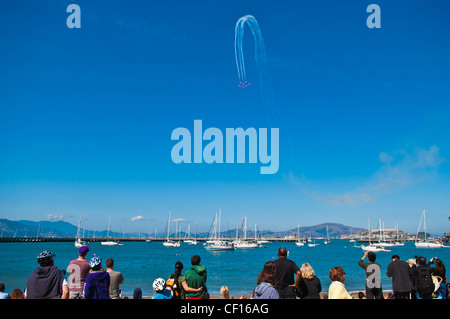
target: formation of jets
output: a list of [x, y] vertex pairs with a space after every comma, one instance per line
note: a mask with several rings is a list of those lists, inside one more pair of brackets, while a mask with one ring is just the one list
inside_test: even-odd
[[240, 81], [238, 85], [238, 87], [245, 88], [250, 85], [250, 82], [246, 81]]

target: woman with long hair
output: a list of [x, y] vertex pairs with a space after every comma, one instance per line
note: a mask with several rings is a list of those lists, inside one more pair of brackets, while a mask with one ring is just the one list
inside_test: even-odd
[[265, 263], [262, 271], [258, 274], [257, 279], [257, 285], [254, 291], [253, 296], [254, 299], [279, 299], [279, 295], [275, 287], [277, 282], [276, 275], [276, 267], [274, 262], [270, 261]]
[[197, 288], [199, 289], [190, 288], [187, 283], [186, 279], [184, 275], [182, 275], [183, 266], [182, 262], [178, 261], [175, 265], [175, 272], [169, 278], [169, 279], [173, 279], [172, 288], [173, 299], [186, 299], [186, 292], [199, 292], [203, 291], [203, 287]]

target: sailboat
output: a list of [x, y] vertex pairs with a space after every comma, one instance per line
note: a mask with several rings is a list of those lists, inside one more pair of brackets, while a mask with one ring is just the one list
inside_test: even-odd
[[380, 246], [376, 244], [372, 244], [371, 242], [370, 231], [370, 220], [368, 220], [368, 226], [369, 244], [368, 246], [362, 245], [360, 246], [362, 250], [366, 251], [377, 252], [388, 252], [391, 250], [386, 250], [385, 248]]
[[[434, 242], [427, 240], [426, 220], [425, 214], [425, 210], [423, 210], [418, 229], [416, 238], [415, 247], [418, 248], [442, 248], [444, 247], [443, 243], [434, 241]], [[424, 224], [424, 240], [422, 241], [418, 241], [419, 237], [419, 232], [422, 220], [423, 218]]]
[[[237, 248], [235, 249], [245, 249], [254, 248], [258, 248], [261, 246], [256, 242], [258, 241], [253, 241], [247, 240], [247, 229], [246, 231], [247, 225], [247, 216], [245, 216], [244, 223], [244, 227], [243, 229], [242, 226], [242, 219], [241, 222], [241, 234], [240, 239], [235, 241], [233, 245]], [[242, 230], [244, 229], [244, 238], [242, 238]]]
[[219, 216], [217, 216], [217, 211], [215, 216], [214, 225], [214, 237], [208, 241], [204, 247], [208, 250], [211, 251], [233, 251], [236, 249], [233, 244], [220, 238], [220, 227], [221, 211], [219, 208]]
[[[180, 243], [178, 240], [177, 242], [169, 240], [170, 234], [170, 212], [169, 210], [168, 226], [167, 231], [167, 235], [166, 240], [167, 241], [163, 242], [163, 246], [168, 247], [180, 247]], [[178, 228], [178, 223], [177, 226]]]
[[196, 239], [191, 239], [190, 236], [190, 225], [189, 223], [187, 233], [185, 238], [184, 243], [186, 243], [190, 245], [197, 245], [198, 243]]
[[385, 247], [391, 247], [396, 245], [392, 244], [394, 243], [388, 242], [384, 239], [384, 221], [383, 224], [383, 228], [381, 225], [381, 219], [379, 219], [379, 225], [380, 235], [380, 239], [378, 243], [376, 243], [376, 246]]
[[318, 244], [317, 245], [314, 238], [313, 243], [309, 242], [311, 243], [308, 243], [308, 247], [316, 247]]
[[[102, 240], [101, 245], [109, 246], [112, 246], [119, 245], [119, 243], [115, 241], [109, 240], [105, 241], [103, 241]], [[107, 232], [107, 238], [109, 238], [110, 225], [111, 217], [109, 217], [108, 227]]]
[[74, 244], [76, 248], [79, 248], [86, 245], [86, 242], [81, 240], [81, 226], [82, 216], [80, 213], [80, 217], [78, 225], [76, 239]]
[[300, 247], [300, 246], [304, 246], [304, 242], [300, 241], [299, 230], [299, 225], [298, 223], [297, 232], [297, 240], [295, 244]]
[[395, 242], [394, 243], [395, 246], [403, 246], [405, 245], [403, 241], [402, 243], [399, 239], [398, 229], [398, 225], [397, 223], [396, 228], [397, 238]]
[[329, 233], [328, 224], [327, 227], [327, 237], [324, 242], [324, 244], [330, 244]]

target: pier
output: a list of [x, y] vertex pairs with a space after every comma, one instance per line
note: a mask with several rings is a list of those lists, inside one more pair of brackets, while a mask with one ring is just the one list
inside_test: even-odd
[[[65, 237], [67, 238], [59, 237], [0, 237], [0, 243], [15, 242], [75, 242], [76, 239], [72, 237]], [[107, 241], [128, 242], [145, 242], [149, 239], [153, 242], [162, 242], [166, 241], [166, 238], [135, 238], [117, 237], [113, 238], [81, 238], [81, 240], [88, 243], [97, 242]], [[288, 238], [267, 238], [263, 239], [272, 242], [296, 242], [298, 239]], [[185, 240], [185, 238], [170, 238], [171, 241], [181, 241]], [[209, 238], [197, 238], [196, 240], [200, 242], [205, 242]], [[224, 240], [235, 240], [235, 238], [221, 238]], [[308, 238], [302, 238], [301, 241], [306, 242]]]

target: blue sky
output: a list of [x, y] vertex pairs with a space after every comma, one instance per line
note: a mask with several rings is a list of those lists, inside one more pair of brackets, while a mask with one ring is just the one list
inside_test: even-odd
[[[265, 229], [281, 230], [329, 221], [366, 228], [368, 219], [374, 224], [381, 219], [389, 229], [397, 224], [406, 231], [416, 232], [422, 210], [426, 208], [428, 231], [438, 234], [449, 231], [450, 199], [450, 115], [449, 6], [448, 1], [375, 1], [381, 8], [381, 29], [366, 28], [368, 1], [178, 1], [4, 1], [0, 14], [0, 217], [16, 220], [62, 219], [76, 224], [82, 212], [86, 228], [105, 229], [110, 215], [113, 229], [119, 231], [164, 231], [169, 210], [174, 218], [180, 218], [200, 231], [207, 231], [215, 213], [221, 208], [223, 223], [230, 228], [240, 225], [241, 216], [248, 216], [249, 223]], [[253, 50], [254, 43], [248, 28], [244, 39], [247, 79], [253, 84], [245, 89], [239, 88], [234, 52], [234, 27], [238, 18], [250, 13], [257, 19], [264, 39], [271, 75], [270, 84], [282, 121], [271, 122], [280, 128], [280, 168], [275, 175], [259, 175], [260, 164], [173, 164], [170, 155], [174, 143], [169, 137], [176, 127], [186, 127], [192, 131], [194, 119], [202, 119], [204, 128], [270, 127], [262, 102]], [[68, 29], [66, 8], [72, 2], [81, 7], [81, 29]]]

